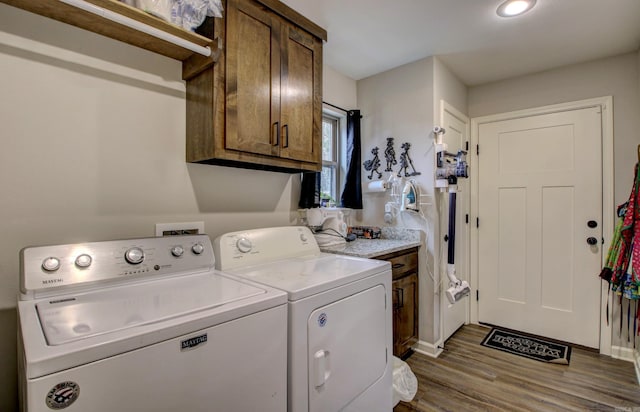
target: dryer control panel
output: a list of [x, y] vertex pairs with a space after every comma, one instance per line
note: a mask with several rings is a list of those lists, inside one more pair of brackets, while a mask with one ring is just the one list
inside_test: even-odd
[[152, 276], [165, 276], [191, 273], [212, 269], [214, 265], [214, 257], [211, 242], [207, 235], [189, 235], [183, 236], [144, 238], [48, 246], [26, 247], [20, 251], [22, 301], [31, 295], [71, 287], [91, 286], [98, 282], [121, 283]]
[[255, 229], [228, 233], [214, 239], [214, 251], [216, 258], [216, 269], [227, 270], [257, 264], [262, 264], [278, 260], [303, 256], [317, 255], [321, 253], [317, 243], [310, 229], [305, 226], [286, 226], [282, 227]]

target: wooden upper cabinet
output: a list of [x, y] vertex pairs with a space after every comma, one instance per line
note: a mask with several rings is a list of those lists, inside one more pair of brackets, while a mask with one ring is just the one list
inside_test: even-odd
[[[313, 24], [279, 2], [267, 0], [227, 0], [225, 20], [216, 19], [215, 36], [222, 38], [225, 45], [217, 65], [187, 81], [187, 161], [285, 171], [316, 171], [321, 169], [322, 74], [322, 39], [311, 33], [289, 19], [299, 16], [303, 25], [313, 28]], [[208, 113], [215, 118], [211, 121], [204, 121], [200, 118]]]
[[242, 0], [229, 0], [227, 14], [226, 104], [226, 149], [264, 155], [275, 156], [279, 155], [278, 128], [280, 113], [280, 55], [279, 51], [281, 24], [277, 16], [257, 6], [254, 2]]
[[322, 45], [321, 41], [302, 30], [288, 24], [283, 31], [283, 51], [281, 60], [282, 68], [281, 106], [282, 134], [281, 156], [287, 158], [321, 164], [321, 131], [322, 117], [321, 80], [322, 58]]

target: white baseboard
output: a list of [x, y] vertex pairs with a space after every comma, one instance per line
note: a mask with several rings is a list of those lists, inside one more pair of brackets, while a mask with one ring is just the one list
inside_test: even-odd
[[443, 350], [440, 344], [433, 344], [422, 341], [418, 341], [413, 347], [414, 351], [431, 357], [436, 358], [441, 354]]
[[635, 358], [634, 353], [635, 352], [633, 348], [630, 348], [618, 346], [611, 346], [611, 357], [625, 361], [634, 362]]
[[637, 380], [640, 386], [640, 352], [632, 348], [621, 347], [617, 346], [612, 346], [612, 357], [618, 359], [628, 361], [633, 363], [635, 368]]
[[637, 380], [639, 385], [640, 385], [640, 351], [636, 350], [635, 352], [634, 350], [634, 362]]

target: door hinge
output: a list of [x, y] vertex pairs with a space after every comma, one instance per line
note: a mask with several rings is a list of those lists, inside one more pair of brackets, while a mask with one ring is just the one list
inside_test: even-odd
[[465, 216], [465, 223], [468, 224], [469, 222], [469, 216], [467, 213]]
[[479, 301], [479, 290], [476, 290], [476, 301]]
[[477, 217], [476, 220], [476, 227], [479, 228], [479, 217]]
[[479, 145], [480, 144], [476, 145], [476, 154], [479, 155]]

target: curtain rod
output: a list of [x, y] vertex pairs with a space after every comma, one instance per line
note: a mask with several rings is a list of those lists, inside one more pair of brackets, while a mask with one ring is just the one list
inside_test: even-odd
[[61, 2], [107, 19], [166, 41], [205, 56], [211, 56], [211, 49], [208, 47], [204, 47], [153, 27], [130, 18], [95, 5], [82, 0], [60, 0]]
[[323, 101], [323, 104], [325, 104], [334, 108], [338, 109], [347, 113], [348, 113], [352, 110], [347, 110], [338, 106], [332, 104], [325, 101]]

